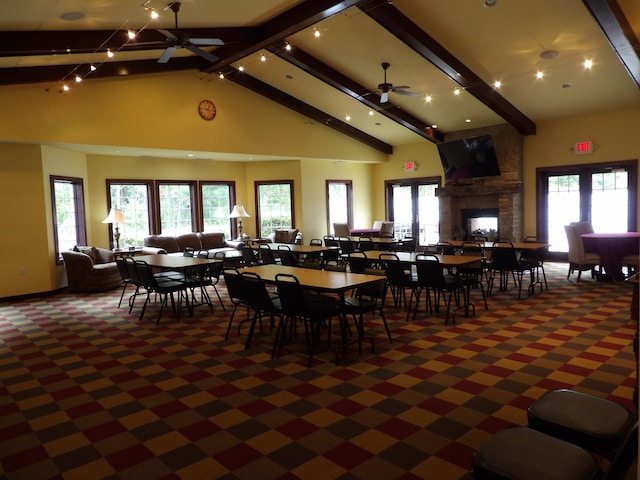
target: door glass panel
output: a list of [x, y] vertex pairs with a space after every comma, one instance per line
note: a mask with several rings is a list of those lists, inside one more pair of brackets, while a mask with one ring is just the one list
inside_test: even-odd
[[580, 219], [580, 198], [579, 175], [560, 175], [548, 177], [548, 209], [547, 213], [550, 251], [568, 252], [568, 245], [564, 225]]
[[394, 230], [394, 234], [396, 238], [402, 238], [407, 234], [412, 235], [412, 223], [413, 215], [411, 186], [397, 185], [392, 186], [393, 194], [393, 208]]
[[436, 244], [439, 240], [439, 200], [435, 193], [437, 186], [436, 184], [422, 184], [418, 186], [418, 231], [419, 245], [423, 245]]
[[626, 232], [628, 228], [628, 171], [613, 171], [596, 173], [592, 174], [592, 191], [591, 212], [592, 224], [595, 232], [611, 233]]

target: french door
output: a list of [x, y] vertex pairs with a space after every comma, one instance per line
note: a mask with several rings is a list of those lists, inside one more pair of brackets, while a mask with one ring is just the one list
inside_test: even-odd
[[402, 238], [406, 236], [410, 236], [418, 239], [417, 245], [436, 244], [439, 240], [439, 201], [434, 192], [440, 183], [440, 177], [426, 177], [418, 179], [385, 180], [386, 194], [386, 216], [388, 220], [394, 222], [394, 233], [396, 238]]
[[637, 161], [622, 162], [541, 169], [537, 170], [538, 235], [551, 244], [548, 252], [567, 252], [568, 248], [564, 225], [576, 221], [586, 221], [591, 222], [596, 232], [611, 233], [633, 231], [637, 230]]

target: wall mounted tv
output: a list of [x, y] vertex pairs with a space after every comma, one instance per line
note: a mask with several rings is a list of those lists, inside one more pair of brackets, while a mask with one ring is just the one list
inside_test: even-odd
[[484, 135], [476, 137], [441, 143], [437, 144], [446, 180], [450, 181], [462, 179], [469, 179], [479, 177], [498, 176], [501, 174], [491, 135]]

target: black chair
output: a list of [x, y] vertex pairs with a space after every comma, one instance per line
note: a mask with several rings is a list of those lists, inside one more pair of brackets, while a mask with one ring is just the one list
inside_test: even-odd
[[[544, 284], [544, 288], [548, 291], [548, 287], [546, 275], [544, 268], [544, 260], [546, 249], [523, 249], [521, 252], [520, 260], [528, 262], [535, 270], [535, 280], [539, 283], [541, 282], [539, 276], [541, 272]], [[541, 241], [535, 236], [528, 236], [524, 238], [524, 243], [540, 243]]]
[[222, 307], [223, 311], [227, 311], [223, 301], [217, 288], [217, 284], [219, 283], [220, 276], [224, 268], [224, 263], [222, 259], [218, 261], [210, 264], [207, 269], [206, 273], [210, 280], [210, 285], [214, 290], [219, 301]]
[[513, 277], [514, 281], [518, 287], [518, 299], [520, 299], [524, 274], [528, 272], [531, 280], [528, 290], [530, 295], [534, 293], [536, 284], [534, 278], [533, 269], [531, 264], [525, 261], [520, 261], [513, 245], [510, 241], [498, 241], [493, 243], [491, 261], [487, 265], [489, 272], [489, 278], [488, 295], [491, 296], [496, 275], [499, 279], [499, 288], [503, 291], [507, 290], [509, 276]]
[[433, 305], [429, 299], [426, 304], [431, 308], [432, 304], [436, 312], [439, 312], [440, 303], [440, 299], [444, 298], [447, 309], [445, 320], [445, 325], [448, 324], [451, 308], [452, 301], [459, 305], [459, 300], [461, 296], [466, 307], [467, 298], [465, 284], [457, 275], [452, 275], [445, 272], [446, 269], [435, 255], [427, 255], [421, 254], [416, 256], [416, 267], [419, 288], [414, 311], [414, 319], [418, 307], [419, 297], [419, 293], [421, 289], [426, 290], [427, 294], [433, 293]]
[[528, 408], [527, 413], [528, 423], [531, 428], [575, 444], [613, 461], [623, 442], [637, 421], [636, 415], [626, 407], [616, 402], [606, 399], [568, 389], [559, 389], [546, 392]]
[[605, 467], [593, 453], [579, 446], [569, 442], [527, 427], [507, 427], [494, 434], [474, 452], [471, 464], [472, 475], [475, 480], [541, 480], [545, 479], [570, 480], [621, 480], [637, 456], [638, 434], [637, 421], [622, 443], [621, 447], [612, 461]]
[[370, 236], [361, 236], [358, 241], [358, 250], [363, 251], [361, 252], [371, 251], [375, 249], [373, 242]]
[[349, 268], [352, 273], [356, 273], [385, 276], [386, 274], [385, 270], [378, 268], [374, 268], [370, 266], [372, 262], [367, 256], [365, 252], [359, 251], [355, 251], [348, 254], [347, 255], [346, 261], [349, 266]]
[[[176, 280], [168, 280], [158, 281], [155, 276], [152, 267], [143, 261], [135, 260], [135, 268], [137, 275], [145, 289], [147, 294], [139, 317], [142, 321], [147, 306], [150, 302], [150, 297], [152, 293], [160, 295], [161, 299], [161, 303], [156, 322], [158, 325], [163, 311], [167, 305], [169, 297], [171, 300], [172, 310], [176, 312], [176, 317], [179, 322], [183, 297], [189, 309], [187, 286], [184, 281]], [[176, 292], [178, 295], [177, 303], [175, 297]]]
[[455, 255], [455, 248], [450, 242], [442, 241], [438, 242], [435, 246], [437, 253], [445, 255]]
[[319, 239], [315, 238], [310, 240], [310, 246], [323, 246], [323, 243], [322, 239]]
[[[207, 291], [207, 287], [213, 284], [209, 271], [209, 264], [192, 267], [186, 270], [184, 276], [184, 280], [185, 286], [190, 293], [190, 312], [193, 312], [193, 307], [197, 305], [203, 305], [205, 304], [209, 306], [211, 313], [213, 313], [213, 304]], [[197, 301], [195, 290], [199, 290], [200, 294], [200, 301]], [[200, 257], [204, 259], [209, 257]]]
[[340, 248], [342, 254], [349, 253], [355, 251], [356, 249], [353, 241], [347, 237], [340, 237], [339, 236], [338, 241]]
[[287, 266], [299, 266], [298, 258], [288, 245], [278, 245], [278, 255], [280, 259], [281, 264]]
[[295, 276], [287, 274], [277, 274], [275, 279], [281, 307], [281, 316], [276, 332], [276, 338], [273, 346], [272, 357], [279, 356], [283, 345], [287, 339], [287, 335], [295, 335], [297, 321], [303, 321], [306, 339], [309, 350], [308, 367], [311, 366], [313, 356], [319, 344], [321, 327], [326, 321], [329, 338], [331, 334], [331, 319], [335, 316], [341, 317], [341, 305], [336, 299], [322, 295], [308, 295]]
[[[227, 269], [222, 272], [233, 307], [225, 335], [225, 340], [228, 340], [231, 328], [237, 309], [242, 308], [246, 308], [246, 318], [239, 322], [237, 328], [237, 334], [240, 335], [241, 326], [245, 322], [250, 321], [249, 332], [245, 344], [245, 350], [250, 347], [256, 322], [260, 321], [260, 329], [262, 332], [262, 312], [267, 311], [270, 313], [275, 312], [277, 301], [275, 304], [273, 301], [260, 277], [250, 272], [241, 273], [235, 269]], [[251, 316], [252, 308], [255, 314]], [[266, 300], [265, 294], [270, 298]]]
[[[358, 353], [361, 354], [362, 350], [362, 342], [364, 338], [364, 326], [363, 315], [366, 313], [374, 313], [378, 312], [382, 320], [390, 343], [392, 343], [392, 337], [383, 311], [387, 293], [387, 288], [386, 279], [382, 278], [375, 282], [358, 287], [354, 295], [350, 297], [345, 297], [343, 307], [345, 315], [352, 315], [358, 330]], [[371, 347], [373, 353], [374, 345], [373, 337], [371, 337]]]
[[261, 244], [258, 249], [259, 253], [259, 257], [263, 265], [264, 264], [275, 264], [279, 263], [275, 256], [274, 252], [268, 244]]
[[[488, 310], [488, 305], [484, 285], [485, 281], [488, 284], [484, 249], [476, 242], [463, 242], [461, 249], [461, 256], [478, 256], [484, 258], [470, 265], [461, 266], [457, 268], [456, 273], [467, 285], [467, 295], [471, 288], [480, 288], [485, 309]], [[469, 296], [467, 296], [467, 302], [471, 307]]]
[[245, 267], [261, 265], [262, 261], [257, 257], [255, 252], [253, 248], [244, 244], [241, 249], [244, 265]]
[[134, 258], [130, 256], [123, 258], [123, 264], [126, 270], [126, 274], [129, 280], [129, 283], [134, 285], [136, 287], [134, 293], [130, 296], [129, 301], [129, 314], [132, 313], [137, 296], [141, 294], [141, 289], [145, 288], [139, 275], [137, 271]]
[[323, 264], [326, 268], [326, 266], [336, 266], [341, 263], [340, 258], [340, 245], [338, 241], [335, 237], [331, 236], [323, 236], [324, 246], [331, 247], [338, 247], [333, 249], [323, 252]]
[[[387, 284], [391, 291], [394, 302], [394, 307], [399, 308], [404, 304], [407, 309], [407, 315], [406, 320], [408, 321], [412, 303], [414, 297], [416, 297], [419, 286], [417, 276], [412, 273], [411, 266], [409, 262], [400, 261], [397, 255], [393, 253], [381, 253], [379, 256], [379, 262], [386, 272]], [[410, 290], [409, 304], [407, 304], [406, 297], [406, 289]]]
[[[125, 292], [128, 286], [133, 284], [130, 277], [125, 260], [125, 258], [116, 258], [115, 260], [123, 283], [122, 286], [122, 290], [121, 294], [117, 308], [120, 308], [123, 298]], [[137, 287], [134, 294], [135, 296], [137, 293]], [[131, 298], [129, 302], [131, 304]]]

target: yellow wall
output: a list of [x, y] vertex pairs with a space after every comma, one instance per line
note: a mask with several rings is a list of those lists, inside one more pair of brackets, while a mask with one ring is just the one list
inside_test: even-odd
[[[88, 243], [108, 247], [108, 227], [100, 222], [107, 216], [105, 179], [167, 179], [236, 180], [237, 202], [243, 203], [252, 217], [245, 223], [247, 235], [255, 235], [254, 180], [294, 180], [296, 226], [303, 232], [305, 243], [312, 238], [321, 238], [326, 232], [326, 179], [354, 181], [354, 227], [365, 227], [384, 216], [384, 180], [443, 175], [436, 147], [426, 140], [397, 147], [389, 158], [322, 125], [309, 125], [302, 117], [231, 83], [205, 80], [193, 72], [171, 75], [165, 80], [156, 76], [107, 82], [90, 82], [68, 95], [46, 90], [40, 85], [0, 88], [0, 106], [12, 115], [0, 115], [0, 196], [5, 215], [0, 236], [0, 259], [4, 267], [0, 282], [0, 298], [54, 290], [65, 285], [63, 268], [55, 265], [49, 186], [49, 174], [84, 178]], [[538, 134], [524, 138], [524, 234], [535, 234], [535, 167], [633, 159], [640, 157], [636, 133], [640, 118], [640, 106], [616, 112], [538, 123]], [[236, 163], [183, 159], [167, 159], [86, 155], [45, 144], [52, 142], [113, 145], [275, 155], [281, 156], [282, 161]], [[220, 111], [214, 122], [201, 121], [194, 108], [201, 98], [212, 98]], [[568, 150], [575, 142], [592, 139], [598, 147], [593, 155], [576, 156]], [[408, 160], [420, 164], [416, 172], [405, 172], [401, 166]]]

